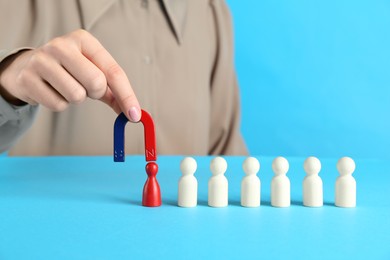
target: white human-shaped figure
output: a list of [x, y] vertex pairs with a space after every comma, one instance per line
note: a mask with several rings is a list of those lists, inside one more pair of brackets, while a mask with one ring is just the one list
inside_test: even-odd
[[310, 207], [319, 207], [323, 206], [323, 183], [321, 177], [318, 175], [321, 169], [321, 163], [318, 158], [314, 157], [308, 157], [304, 162], [303, 166], [306, 173], [306, 175], [303, 181], [303, 205]]
[[348, 157], [342, 157], [337, 163], [337, 169], [340, 175], [336, 180], [335, 189], [335, 205], [339, 207], [356, 207], [356, 182], [352, 174], [354, 172], [356, 165], [352, 158]]
[[290, 181], [286, 174], [289, 169], [289, 165], [288, 160], [283, 157], [278, 157], [273, 160], [272, 167], [275, 175], [272, 179], [271, 186], [271, 205], [275, 207], [289, 207], [291, 203], [290, 196]]
[[197, 206], [197, 202], [198, 184], [197, 180], [194, 175], [197, 168], [197, 164], [194, 158], [190, 157], [186, 157], [181, 161], [180, 168], [182, 175], [179, 180], [178, 187], [178, 206], [183, 207], [193, 207]]
[[245, 174], [241, 182], [241, 205], [244, 207], [256, 207], [260, 206], [261, 183], [259, 178], [256, 175], [260, 169], [260, 163], [256, 158], [252, 157], [248, 157], [243, 164], [243, 170]]
[[227, 163], [225, 159], [221, 157], [217, 157], [212, 160], [210, 164], [210, 168], [212, 175], [209, 180], [208, 185], [208, 205], [212, 207], [226, 207], [228, 204], [228, 181], [224, 174], [227, 169]]

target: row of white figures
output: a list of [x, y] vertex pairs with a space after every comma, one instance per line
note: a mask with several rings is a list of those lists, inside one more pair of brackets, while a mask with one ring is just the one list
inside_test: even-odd
[[[355, 169], [355, 163], [350, 157], [343, 157], [338, 161], [337, 166], [340, 176], [337, 178], [335, 186], [335, 205], [339, 207], [356, 207], [356, 182], [352, 174]], [[224, 175], [227, 169], [227, 163], [225, 159], [221, 157], [216, 157], [211, 161], [210, 168], [212, 175], [208, 183], [208, 205], [212, 207], [226, 207], [228, 204], [228, 180]], [[304, 163], [304, 168], [306, 175], [303, 181], [303, 205], [310, 207], [321, 207], [323, 204], [323, 184], [321, 179], [318, 175], [321, 169], [321, 162], [315, 157], [308, 157]], [[260, 168], [260, 163], [255, 157], [248, 157], [243, 164], [243, 170], [245, 174], [241, 183], [241, 205], [245, 207], [256, 207], [260, 206], [261, 182], [257, 175]], [[291, 202], [290, 195], [290, 180], [286, 175], [289, 169], [289, 162], [283, 157], [276, 157], [271, 165], [275, 175], [272, 180], [271, 185], [271, 205], [275, 207], [289, 207]], [[182, 176], [179, 181], [178, 196], [178, 205], [182, 207], [195, 207], [197, 203], [198, 184], [194, 174], [197, 168], [197, 164], [194, 158], [190, 157], [186, 157], [182, 161], [180, 165]]]

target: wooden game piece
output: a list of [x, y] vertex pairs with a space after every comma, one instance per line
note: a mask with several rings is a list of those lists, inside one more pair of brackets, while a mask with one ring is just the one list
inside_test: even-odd
[[304, 162], [304, 168], [306, 175], [303, 181], [303, 205], [309, 207], [319, 207], [323, 206], [323, 183], [321, 177], [318, 175], [321, 169], [321, 163], [318, 158], [314, 157], [308, 157]]
[[290, 198], [290, 181], [286, 174], [289, 168], [289, 164], [287, 160], [283, 157], [278, 157], [274, 159], [272, 164], [272, 168], [275, 174], [276, 175], [272, 178], [271, 187], [271, 205], [275, 207], [289, 207], [291, 203]]
[[342, 157], [337, 163], [337, 169], [340, 175], [336, 180], [335, 189], [335, 205], [339, 207], [356, 207], [356, 181], [352, 175], [356, 167], [355, 163], [352, 158], [348, 157]]
[[161, 196], [160, 187], [157, 181], [156, 177], [158, 170], [158, 165], [154, 162], [149, 162], [145, 167], [148, 177], [144, 186], [143, 193], [142, 204], [143, 206], [152, 207], [157, 207], [161, 205]]
[[248, 157], [243, 164], [243, 170], [245, 174], [241, 182], [241, 205], [244, 207], [256, 207], [260, 206], [261, 183], [259, 178], [256, 175], [260, 168], [260, 163], [256, 158], [252, 157]]
[[225, 159], [221, 157], [216, 157], [211, 161], [210, 168], [212, 176], [209, 180], [208, 185], [208, 205], [212, 207], [226, 207], [228, 204], [228, 181], [224, 174], [227, 169], [227, 163]]
[[190, 157], [186, 157], [181, 161], [180, 168], [182, 175], [179, 180], [178, 187], [178, 206], [183, 207], [193, 207], [197, 206], [197, 202], [198, 184], [197, 180], [194, 175], [197, 168], [197, 164], [194, 158]]

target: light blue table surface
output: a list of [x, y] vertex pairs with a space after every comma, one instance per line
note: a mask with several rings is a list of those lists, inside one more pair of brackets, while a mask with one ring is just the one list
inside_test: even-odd
[[337, 159], [320, 159], [322, 163], [321, 177], [323, 177], [325, 207], [317, 208], [302, 207], [303, 158], [289, 158], [292, 206], [288, 208], [275, 208], [270, 206], [270, 182], [273, 174], [271, 169], [272, 157], [259, 157], [261, 168], [259, 175], [262, 185], [262, 205], [258, 208], [244, 208], [240, 206], [240, 183], [243, 173], [241, 167], [244, 157], [225, 157], [229, 165], [226, 175], [229, 181], [229, 206], [225, 208], [211, 208], [207, 206], [207, 183], [210, 175], [209, 166], [211, 157], [196, 157], [198, 164], [196, 175], [199, 184], [198, 207], [189, 209], [177, 207], [177, 185], [180, 175], [179, 166], [182, 156], [159, 157], [158, 163], [160, 168], [158, 178], [162, 190], [163, 204], [160, 208], [147, 208], [140, 205], [143, 185], [146, 179], [144, 156], [128, 156], [125, 163], [114, 163], [111, 157], [0, 157], [0, 259], [146, 259], [225, 259], [390, 259], [390, 161], [368, 160], [356, 160], [357, 167], [354, 175], [357, 182], [357, 207], [352, 209], [334, 207], [334, 184], [337, 176], [336, 165]]

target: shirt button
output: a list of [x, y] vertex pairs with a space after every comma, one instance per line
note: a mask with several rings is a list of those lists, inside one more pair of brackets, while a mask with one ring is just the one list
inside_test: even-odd
[[146, 55], [145, 57], [144, 55], [144, 60], [145, 64], [149, 65], [150, 64], [152, 63], [152, 60], [150, 56]]

